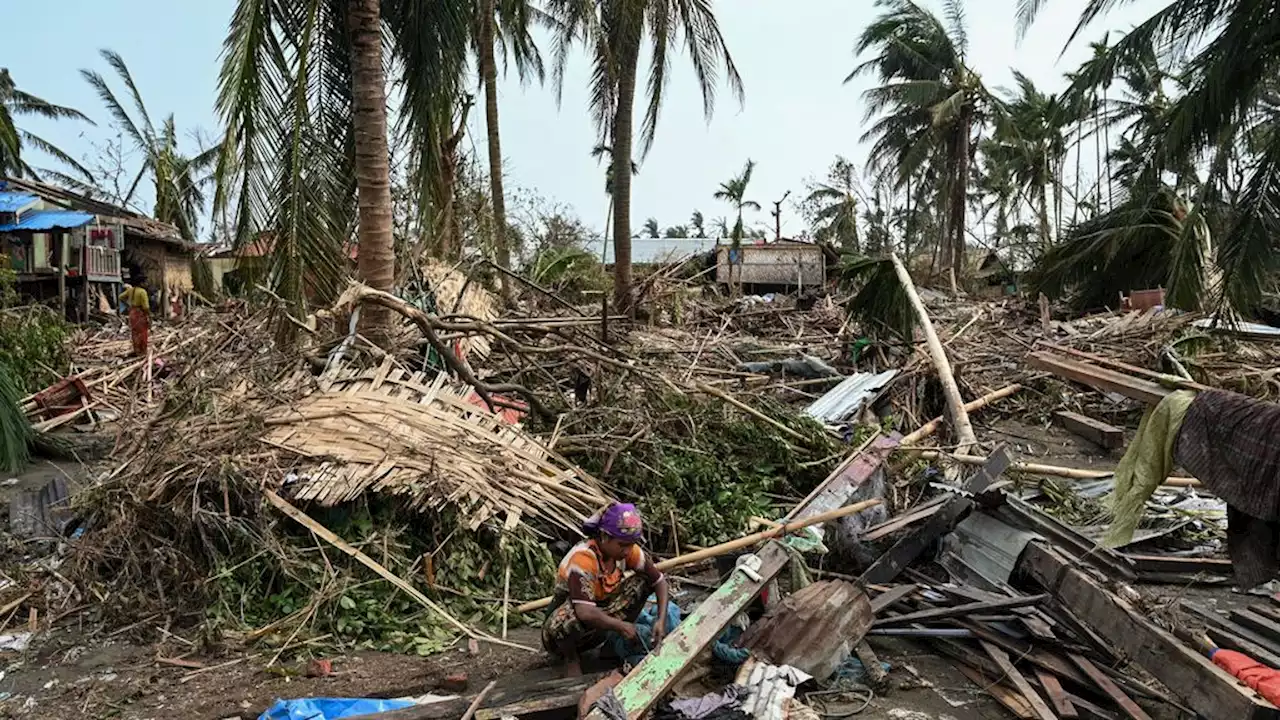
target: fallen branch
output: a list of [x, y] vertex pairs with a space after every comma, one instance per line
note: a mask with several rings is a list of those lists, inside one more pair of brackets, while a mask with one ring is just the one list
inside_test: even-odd
[[317, 536], [369, 568], [415, 600], [444, 619], [469, 637], [479, 640], [532, 652], [539, 652], [532, 648], [503, 640], [474, 630], [453, 617], [442, 607], [428, 598], [406, 581], [389, 570], [358, 549], [343, 540], [321, 524], [272, 491], [264, 490], [264, 494], [270, 503]]
[[[716, 557], [766, 541], [779, 538], [805, 528], [857, 513], [880, 504], [881, 500], [873, 499], [842, 507], [756, 533], [750, 534], [725, 543], [674, 558], [658, 563], [655, 567], [664, 572]], [[516, 608], [516, 613], [525, 613], [544, 608], [550, 605], [552, 598], [548, 597], [524, 604]]]
[[891, 252], [890, 257], [900, 281], [916, 312], [934, 365], [937, 371], [952, 421], [958, 448], [961, 453], [967, 452], [978, 445], [961, 395], [944, 348], [941, 344], [925, 307], [906, 268], [895, 254]]
[[516, 393], [526, 400], [533, 411], [546, 418], [554, 417], [537, 395], [524, 386], [512, 383], [488, 384], [478, 379], [470, 368], [456, 356], [438, 336], [431, 318], [424, 312], [392, 294], [370, 288], [353, 280], [349, 287], [339, 299], [335, 308], [367, 301], [383, 306], [399, 313], [414, 323], [421, 331], [437, 354], [451, 371], [473, 388], [491, 411], [496, 411], [497, 407], [512, 405], [493, 398], [493, 394]]

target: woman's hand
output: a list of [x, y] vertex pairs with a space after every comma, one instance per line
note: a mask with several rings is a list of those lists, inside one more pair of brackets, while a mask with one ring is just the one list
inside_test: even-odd
[[660, 645], [666, 635], [666, 617], [658, 617], [652, 629], [651, 639], [652, 641], [652, 649], [657, 649]]
[[634, 642], [638, 640], [638, 632], [637, 628], [634, 624], [626, 622], [621, 622], [617, 630], [628, 642]]

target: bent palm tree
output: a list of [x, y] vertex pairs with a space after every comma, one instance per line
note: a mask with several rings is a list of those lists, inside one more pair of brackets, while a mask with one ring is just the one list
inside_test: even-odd
[[858, 186], [854, 165], [842, 157], [837, 157], [828, 175], [827, 182], [818, 184], [808, 195], [806, 202], [818, 208], [813, 216], [816, 223], [815, 237], [819, 240], [833, 242], [846, 252], [861, 253], [857, 226], [858, 202], [854, 192]]
[[707, 115], [713, 111], [716, 85], [722, 71], [732, 91], [741, 99], [743, 93], [741, 79], [726, 46], [710, 0], [547, 0], [547, 11], [558, 25], [556, 45], [556, 79], [561, 84], [570, 45], [581, 40], [591, 55], [592, 70], [590, 106], [601, 139], [613, 143], [613, 228], [615, 247], [615, 305], [626, 312], [632, 307], [631, 226], [631, 175], [626, 171], [632, 164], [634, 136], [634, 112], [642, 47], [648, 44], [649, 71], [645, 89], [647, 105], [640, 128], [641, 156], [653, 146], [658, 119], [665, 95], [672, 54], [683, 41], [696, 74]]
[[693, 237], [698, 238], [706, 238], [705, 219], [703, 215], [700, 211], [695, 210], [692, 214], [690, 223], [690, 227], [694, 233]]
[[[241, 199], [236, 214], [237, 243], [251, 242], [265, 232], [271, 239], [269, 283], [297, 315], [304, 313], [308, 299], [330, 303], [346, 274], [351, 241], [356, 240], [358, 277], [377, 290], [392, 291], [395, 277], [386, 98], [389, 80], [401, 95], [396, 136], [403, 139], [411, 196], [422, 227], [431, 227], [438, 204], [433, 198], [442, 165], [443, 140], [454, 133], [453, 116], [468, 55], [472, 14], [462, 0], [301, 0], [289, 3], [238, 0], [224, 45], [217, 108], [227, 128], [218, 165], [215, 208], [222, 208], [233, 193]], [[362, 325], [378, 336], [391, 321], [384, 311], [371, 307], [362, 313]]]
[[[1202, 200], [1218, 195], [1229, 167], [1243, 168], [1244, 177], [1232, 212], [1221, 221], [1216, 259], [1222, 271], [1219, 307], [1251, 308], [1261, 297], [1267, 275], [1278, 266], [1274, 237], [1280, 236], [1280, 219], [1274, 209], [1280, 205], [1280, 139], [1274, 136], [1256, 146], [1243, 148], [1240, 139], [1250, 136], [1256, 127], [1275, 120], [1266, 105], [1280, 71], [1280, 18], [1270, 0], [1191, 0], [1170, 3], [1133, 29], [1109, 48], [1099, 70], [1106, 79], [1119, 76], [1123, 67], [1136, 64], [1155, 47], [1167, 59], [1184, 59], [1188, 69], [1185, 94], [1173, 103], [1159, 127], [1160, 142], [1152, 144], [1143, 173], [1147, 193], [1162, 173], [1209, 159], [1209, 173], [1199, 190]], [[1068, 43], [1117, 3], [1112, 0], [1089, 0]], [[1027, 29], [1046, 0], [1026, 0], [1019, 5], [1018, 24]], [[1193, 217], [1209, 204], [1197, 201], [1191, 210]], [[1192, 269], [1184, 267], [1173, 271], [1186, 276]]]
[[940, 252], [944, 268], [963, 268], [965, 241], [965, 215], [973, 138], [989, 110], [999, 105], [966, 60], [968, 43], [961, 0], [945, 0], [947, 23], [911, 0], [878, 0], [877, 5], [885, 11], [864, 30], [855, 46], [858, 55], [874, 50], [878, 54], [855, 68], [845, 81], [873, 72], [882, 84], [865, 92], [869, 119], [880, 116], [864, 139], [872, 141], [871, 159], [874, 166], [892, 166], [902, 183], [930, 164], [940, 169], [940, 196], [946, 206], [946, 233]]
[[19, 89], [14, 82], [7, 68], [0, 68], [0, 175], [10, 175], [18, 177], [39, 177], [39, 173], [22, 156], [24, 147], [30, 147], [44, 152], [66, 165], [86, 181], [92, 181], [92, 175], [77, 161], [48, 141], [17, 126], [15, 118], [24, 116], [41, 117], [49, 119], [75, 119], [89, 121], [87, 117], [77, 110], [54, 104]]
[[115, 72], [127, 91], [137, 117], [133, 117], [102, 75], [93, 70], [81, 69], [81, 75], [96, 92], [119, 129], [135, 146], [142, 155], [143, 163], [124, 196], [117, 199], [121, 205], [130, 206], [142, 179], [149, 174], [153, 184], [155, 202], [152, 214], [156, 219], [175, 225], [184, 240], [196, 241], [199, 216], [204, 212], [206, 202], [205, 189], [212, 180], [212, 170], [220, 151], [217, 145], [191, 158], [179, 153], [175, 120], [171, 113], [157, 129], [154, 125], [136, 84], [123, 58], [112, 50], [103, 49], [99, 54]]
[[754, 161], [748, 160], [743, 170], [740, 174], [721, 184], [719, 189], [714, 194], [715, 199], [727, 201], [735, 210], [737, 218], [731, 232], [731, 246], [735, 249], [739, 248], [742, 240], [745, 235], [743, 214], [744, 208], [758, 211], [762, 208], [759, 203], [754, 201], [745, 199], [746, 193], [753, 174], [755, 165]]

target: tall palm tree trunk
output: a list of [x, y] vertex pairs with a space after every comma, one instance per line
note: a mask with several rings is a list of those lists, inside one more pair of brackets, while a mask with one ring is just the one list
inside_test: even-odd
[[615, 253], [614, 272], [615, 306], [625, 315], [633, 311], [631, 226], [632, 140], [634, 129], [633, 114], [639, 56], [640, 30], [638, 25], [634, 37], [620, 49], [618, 76], [618, 95], [613, 124], [613, 228]]
[[[390, 174], [380, 0], [348, 0], [346, 18], [351, 38], [354, 145], [354, 167], [358, 191], [358, 254], [357, 271], [360, 279], [374, 289], [390, 292], [394, 289], [395, 265], [393, 242], [393, 222]], [[360, 322], [367, 337], [375, 341], [385, 340], [391, 319], [390, 310], [371, 303], [362, 310]]]
[[[511, 256], [507, 233], [497, 93], [497, 74], [494, 50], [495, 38], [495, 15], [494, 0], [483, 0], [480, 9], [479, 65], [484, 87], [490, 186], [493, 212], [493, 238], [496, 261], [501, 267], [509, 269], [511, 265]], [[504, 294], [510, 291], [510, 282], [505, 274], [500, 274], [500, 281]]]

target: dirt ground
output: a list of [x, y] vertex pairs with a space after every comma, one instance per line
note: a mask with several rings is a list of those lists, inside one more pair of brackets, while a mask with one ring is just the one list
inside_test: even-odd
[[[305, 697], [400, 697], [434, 692], [445, 694], [440, 685], [447, 674], [466, 673], [473, 692], [491, 680], [522, 673], [557, 676], [544, 655], [482, 644], [475, 656], [465, 646], [428, 658], [374, 652], [332, 657], [332, 676], [306, 678], [302, 662], [282, 663], [269, 672], [265, 667], [271, 656], [235, 654], [210, 659], [191, 654], [182, 659], [203, 664], [203, 670], [166, 664], [156, 660], [181, 654], [173, 641], [160, 645], [142, 645], [96, 635], [88, 642], [74, 624], [48, 632], [25, 653], [0, 653], [0, 718], [119, 718], [123, 720], [256, 718], [277, 699]], [[948, 661], [912, 643], [877, 639], [872, 644], [891, 667], [889, 689], [877, 695], [859, 717], [874, 720], [990, 720], [1011, 717], [981, 689], [958, 672]], [[537, 631], [524, 629], [511, 633], [513, 641], [537, 645]]]

